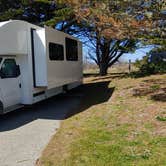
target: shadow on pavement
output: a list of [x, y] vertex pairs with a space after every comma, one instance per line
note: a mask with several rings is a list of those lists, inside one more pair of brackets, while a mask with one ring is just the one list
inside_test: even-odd
[[68, 118], [74, 115], [87, 110], [91, 106], [105, 102], [111, 97], [114, 90], [114, 88], [109, 88], [108, 86], [110, 82], [108, 81], [104, 81], [106, 82], [91, 83], [85, 84], [73, 90], [72, 90], [65, 94], [62, 94], [46, 100], [33, 105], [30, 107], [20, 109], [1, 116], [0, 117], [0, 132], [12, 130], [27, 124], [35, 120], [40, 119], [61, 120], [67, 119]]

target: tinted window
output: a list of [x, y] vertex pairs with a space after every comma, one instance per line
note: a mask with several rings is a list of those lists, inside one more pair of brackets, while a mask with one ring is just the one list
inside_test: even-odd
[[2, 59], [1, 57], [0, 60], [0, 64], [2, 60]]
[[78, 61], [78, 46], [77, 41], [69, 38], [66, 38], [66, 59], [69, 61]]
[[63, 45], [53, 43], [49, 43], [49, 56], [50, 60], [64, 60], [64, 50]]
[[16, 63], [14, 59], [5, 59], [5, 60], [2, 65], [1, 69], [2, 75], [3, 73], [3, 78], [12, 78], [17, 77], [17, 67]]

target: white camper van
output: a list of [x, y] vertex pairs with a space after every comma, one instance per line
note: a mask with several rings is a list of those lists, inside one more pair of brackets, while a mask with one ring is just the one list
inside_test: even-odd
[[76, 87], [82, 83], [82, 45], [80, 41], [73, 37], [69, 35], [64, 33], [48, 27], [44, 27], [44, 28], [36, 26], [24, 21], [14, 20], [3, 22], [0, 23], [0, 113], [3, 114], [25, 105], [30, 105], [55, 95], [61, 93], [65, 90], [70, 89]]

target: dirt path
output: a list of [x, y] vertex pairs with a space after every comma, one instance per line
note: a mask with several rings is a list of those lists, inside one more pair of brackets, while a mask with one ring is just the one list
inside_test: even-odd
[[79, 97], [70, 95], [62, 95], [50, 99], [35, 105], [33, 107], [15, 111], [10, 113], [6, 115], [0, 116], [0, 166], [33, 166], [37, 158], [40, 156], [43, 149], [47, 144], [52, 136], [60, 126], [60, 121], [66, 118], [73, 108], [79, 104]]

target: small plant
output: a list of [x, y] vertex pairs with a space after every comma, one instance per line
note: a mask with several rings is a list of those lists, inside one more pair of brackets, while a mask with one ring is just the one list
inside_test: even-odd
[[150, 88], [153, 90], [159, 90], [160, 89], [160, 85], [152, 85]]
[[160, 121], [166, 121], [166, 117], [161, 116], [157, 116], [156, 119]]
[[150, 159], [148, 158], [152, 155], [151, 154], [150, 150], [147, 149], [146, 148], [141, 156], [143, 159]]

